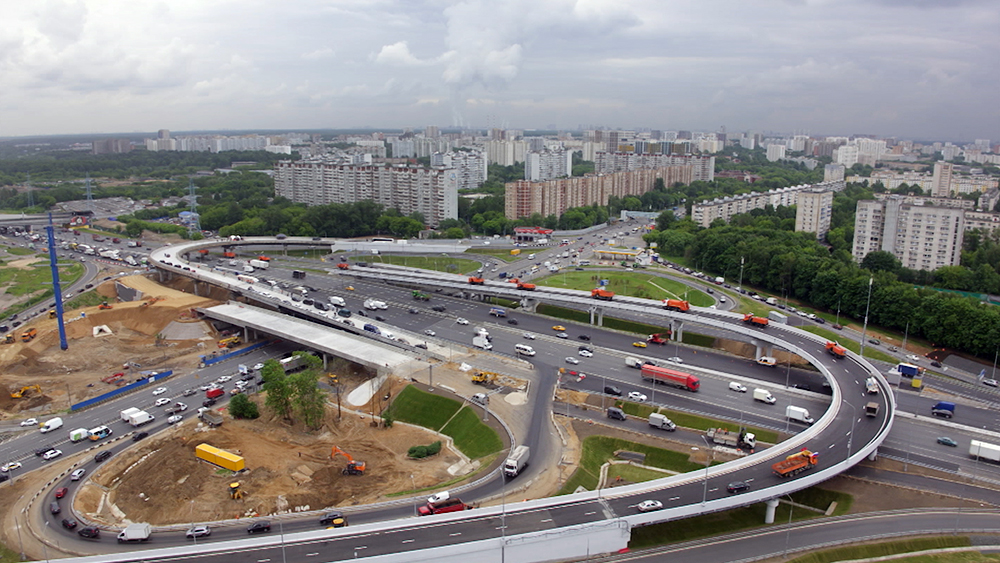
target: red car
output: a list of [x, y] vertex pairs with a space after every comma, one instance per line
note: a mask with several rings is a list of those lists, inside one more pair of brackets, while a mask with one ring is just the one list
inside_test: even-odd
[[55, 490], [55, 498], [58, 499], [65, 497], [68, 492], [68, 488], [64, 487], [61, 487]]

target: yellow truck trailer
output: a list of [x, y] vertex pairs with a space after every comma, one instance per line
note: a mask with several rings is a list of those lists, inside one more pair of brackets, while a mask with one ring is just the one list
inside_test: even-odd
[[245, 458], [220, 449], [204, 443], [196, 446], [196, 457], [226, 469], [233, 471], [242, 471], [245, 467]]

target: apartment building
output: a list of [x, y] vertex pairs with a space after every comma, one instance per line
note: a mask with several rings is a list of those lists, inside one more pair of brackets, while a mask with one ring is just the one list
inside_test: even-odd
[[951, 193], [953, 169], [953, 164], [948, 162], [939, 162], [935, 163], [933, 172], [932, 191], [932, 195], [936, 197], [949, 197]]
[[455, 151], [444, 153], [436, 153], [431, 156], [431, 167], [440, 167], [454, 168], [456, 176], [458, 190], [479, 188], [487, 178], [488, 164], [485, 154], [478, 151]]
[[881, 199], [859, 201], [856, 210], [855, 233], [852, 254], [859, 263], [870, 252], [882, 250], [895, 255], [906, 268], [931, 271], [944, 266], [959, 265], [965, 222], [966, 210], [956, 207], [942, 207], [918, 204], [915, 198], [893, 195]]
[[353, 164], [317, 158], [303, 161], [279, 161], [275, 167], [275, 187], [276, 195], [310, 205], [323, 205], [331, 203], [350, 203], [366, 200], [371, 200], [388, 208], [396, 208], [405, 216], [418, 211], [424, 216], [429, 226], [436, 226], [445, 219], [457, 219], [457, 175], [455, 169], [449, 167], [427, 168], [417, 166], [373, 164]]
[[[692, 170], [692, 181], [714, 181], [714, 174], [715, 156], [709, 156], [672, 154], [639, 154], [628, 152], [614, 152], [606, 151], [595, 154], [595, 172], [599, 174], [609, 174], [637, 170], [645, 170], [679, 166], [690, 166]], [[661, 145], [662, 150], [672, 150], [672, 144]]]
[[531, 152], [526, 155], [524, 175], [524, 180], [537, 181], [544, 181], [564, 177], [572, 176], [572, 151], [560, 150], [546, 150], [535, 152]]
[[688, 184], [692, 181], [694, 169], [690, 166], [672, 166], [664, 168], [636, 170], [611, 174], [594, 174], [581, 177], [572, 177], [540, 182], [524, 180], [506, 184], [505, 201], [505, 214], [507, 218], [514, 219], [531, 216], [536, 213], [543, 215], [561, 215], [567, 208], [594, 205], [607, 205], [610, 196], [640, 195], [653, 189], [656, 180], [661, 177], [667, 186], [677, 183]]
[[768, 161], [773, 162], [783, 159], [785, 156], [786, 148], [784, 145], [776, 144], [769, 144], [766, 149], [766, 157]]
[[815, 233], [818, 239], [823, 240], [830, 228], [834, 190], [823, 188], [809, 188], [799, 192], [797, 196], [797, 203], [795, 232], [810, 232]]
[[[775, 207], [797, 205], [800, 192], [817, 189], [830, 191], [830, 205], [832, 206], [833, 193], [842, 190], [845, 186], [844, 181], [831, 181], [813, 185], [808, 184], [768, 190], [767, 192], [753, 192], [746, 194], [725, 197], [697, 203], [692, 206], [692, 220], [703, 227], [708, 227], [717, 219], [728, 221], [736, 214], [747, 213], [755, 209], [763, 209], [769, 205]], [[816, 225], [820, 225], [821, 217], [816, 217]]]
[[969, 231], [975, 229], [979, 229], [990, 234], [1000, 228], [1000, 213], [992, 212], [966, 210], [965, 215], [965, 231]]

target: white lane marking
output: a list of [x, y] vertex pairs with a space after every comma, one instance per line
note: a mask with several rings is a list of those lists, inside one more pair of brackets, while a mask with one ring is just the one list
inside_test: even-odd
[[836, 445], [834, 444], [830, 444], [832, 445], [828, 446], [828, 449], [830, 449], [834, 447]]
[[258, 560], [258, 563], [267, 563], [271, 561], [271, 559], [267, 558], [269, 559], [264, 559]]
[[360, 547], [355, 547], [354, 550], [368, 549], [366, 548], [369, 546], [358, 546]]
[[318, 552], [315, 552], [311, 553], [307, 553], [306, 555], [307, 557], [311, 557], [319, 555], [319, 553]]
[[404, 540], [400, 543], [411, 543], [415, 541], [415, 539], [406, 539], [408, 540]]
[[668, 499], [669, 501], [673, 501], [681, 499], [680, 498], [679, 496], [675, 496]]
[[583, 515], [592, 515], [596, 514], [596, 511], [591, 511], [593, 512], [587, 512]]
[[550, 517], [549, 519], [546, 519], [539, 521], [543, 523], [552, 522], [552, 520]]
[[461, 536], [461, 532], [456, 532], [458, 533], [453, 533], [449, 534], [449, 537]]

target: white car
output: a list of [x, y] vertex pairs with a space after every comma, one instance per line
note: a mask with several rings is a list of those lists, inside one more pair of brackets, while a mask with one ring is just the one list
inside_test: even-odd
[[[914, 362], [919, 362], [922, 358], [917, 355], [911, 354], [906, 356], [906, 359], [911, 361]], [[29, 420], [33, 420], [35, 419], [31, 419]]]
[[683, 360], [679, 357], [674, 356], [676, 357], [671, 357], [666, 359], [666, 361], [671, 363], [678, 364], [682, 364]]
[[71, 481], [79, 481], [86, 473], [86, 469], [80, 468], [71, 473]]
[[469, 321], [467, 319], [459, 317], [456, 321], [457, 324], [462, 325], [468, 325], [469, 323]]
[[575, 365], [580, 363], [578, 359], [571, 357], [566, 357], [564, 362]]
[[169, 424], [173, 424], [181, 421], [183, 418], [182, 416], [178, 414], [179, 415], [173, 415], [167, 418], [167, 423]]
[[436, 332], [430, 329], [428, 329], [424, 331], [424, 334], [430, 336], [436, 336]]
[[186, 404], [181, 402], [178, 402], [173, 405], [181, 411], [185, 411], [188, 408]]
[[263, 369], [264, 365], [263, 363], [258, 363], [253, 366], [253, 369], [258, 371]]
[[996, 379], [985, 379], [981, 382], [985, 385], [993, 387], [998, 387], [998, 385], [1000, 385]]
[[214, 383], [208, 383], [199, 387], [200, 390], [205, 391], [206, 391], [214, 387], [215, 387]]
[[661, 502], [656, 500], [646, 500], [639, 503], [636, 507], [639, 512], [647, 512], [660, 510], [664, 507]]
[[644, 402], [647, 400], [647, 396], [637, 391], [633, 391], [628, 393], [628, 399], [631, 401], [640, 402]]
[[151, 393], [155, 396], [157, 396], [167, 392], [169, 390], [165, 387], [160, 387], [156, 389]]
[[37, 426], [39, 423], [37, 419], [35, 418], [29, 418], [29, 419], [22, 421], [20, 424], [21, 427], [32, 426]]
[[566, 333], [564, 332], [558, 332], [556, 335], [557, 338], [564, 339], [568, 339], [568, 337]]
[[9, 471], [21, 468], [22, 464], [18, 462], [10, 462], [0, 467], [0, 471], [5, 472], [9, 472]]
[[815, 314], [811, 313], [806, 316], [811, 320], [816, 320], [817, 316]]
[[219, 383], [224, 383], [230, 381], [232, 378], [232, 376], [224, 375], [219, 377], [216, 381]]
[[50, 460], [62, 455], [62, 451], [57, 449], [53, 449], [44, 453], [42, 456], [44, 460]]
[[157, 407], [159, 407], [164, 406], [170, 404], [170, 399], [165, 398], [161, 398], [156, 400], [157, 401], [153, 404]]
[[591, 358], [595, 355], [589, 350], [583, 349], [585, 350], [579, 350], [578, 355], [583, 356], [581, 357]]

